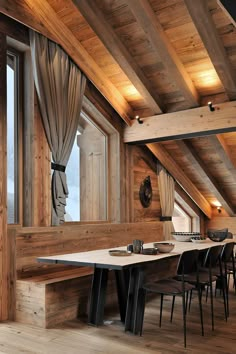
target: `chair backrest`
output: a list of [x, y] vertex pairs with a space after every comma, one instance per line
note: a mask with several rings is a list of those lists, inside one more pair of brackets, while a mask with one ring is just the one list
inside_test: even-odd
[[204, 268], [205, 267], [210, 267], [208, 266], [215, 267], [217, 266], [220, 259], [221, 253], [223, 249], [224, 246], [222, 245], [219, 245], [209, 248], [206, 254], [205, 259], [203, 263]]
[[232, 258], [234, 255], [233, 250], [234, 252], [234, 242], [229, 242], [231, 243], [226, 243], [223, 247], [223, 249], [221, 255], [221, 260], [224, 262], [229, 262]]
[[199, 250], [196, 249], [192, 250], [183, 252], [181, 256], [180, 257], [177, 268], [177, 275], [194, 273], [198, 270], [198, 264]]

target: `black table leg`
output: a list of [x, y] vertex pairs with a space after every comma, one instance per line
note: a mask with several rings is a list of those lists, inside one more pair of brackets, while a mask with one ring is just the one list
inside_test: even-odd
[[108, 276], [108, 269], [105, 269], [95, 268], [94, 271], [91, 291], [90, 300], [88, 319], [89, 323], [97, 326], [103, 324], [104, 315], [104, 311], [106, 292]]
[[126, 311], [127, 303], [128, 291], [129, 285], [129, 281], [130, 273], [128, 269], [124, 269], [126, 270], [115, 270], [116, 281], [117, 291], [118, 300], [120, 313], [121, 321], [124, 322], [125, 322]]
[[130, 268], [130, 277], [128, 294], [128, 298], [126, 311], [125, 326], [125, 331], [129, 331], [135, 334], [141, 333], [142, 327], [142, 317], [143, 319], [142, 306], [141, 306], [143, 299], [143, 294], [141, 290], [143, 284], [144, 276], [144, 269], [141, 267]]

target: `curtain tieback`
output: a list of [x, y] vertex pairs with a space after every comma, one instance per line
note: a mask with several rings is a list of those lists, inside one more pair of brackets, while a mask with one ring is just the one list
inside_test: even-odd
[[160, 221], [172, 221], [172, 216], [161, 216], [160, 219]]
[[52, 162], [51, 165], [51, 169], [62, 172], [65, 172], [66, 168], [66, 166], [58, 164]]

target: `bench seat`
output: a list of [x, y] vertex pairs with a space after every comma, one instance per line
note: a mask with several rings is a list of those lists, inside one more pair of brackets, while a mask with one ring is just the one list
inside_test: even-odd
[[[135, 239], [142, 239], [145, 243], [163, 240], [163, 222], [147, 222], [120, 224], [98, 224], [66, 225], [54, 227], [28, 227], [12, 226], [8, 228], [8, 238], [12, 243], [11, 249], [15, 262], [12, 266], [11, 292], [12, 308], [11, 319], [21, 322], [46, 328], [52, 327], [67, 320], [76, 319], [79, 315], [87, 314], [88, 298], [91, 288], [93, 268], [85, 267], [77, 267], [59, 264], [47, 264], [37, 262], [37, 257], [94, 250], [94, 249], [113, 248], [131, 243]], [[117, 298], [114, 273], [110, 271], [107, 292], [106, 307], [117, 308]]]
[[34, 276], [29, 278], [19, 279], [16, 282], [16, 321], [29, 324], [36, 325], [40, 327], [47, 328], [53, 327], [63, 321], [75, 319], [78, 315], [87, 314], [88, 291], [91, 285], [91, 278], [94, 271], [90, 268], [79, 268], [68, 271], [62, 271], [54, 273]]

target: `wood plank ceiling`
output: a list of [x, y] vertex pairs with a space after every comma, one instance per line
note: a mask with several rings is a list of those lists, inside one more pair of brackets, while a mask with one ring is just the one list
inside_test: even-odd
[[[211, 0], [52, 0], [0, 0], [0, 12], [10, 16], [56, 41], [63, 47], [113, 107], [125, 122], [124, 135], [125, 142], [149, 142], [148, 147], [166, 167], [207, 216], [211, 217], [211, 206], [218, 201], [228, 215], [234, 215], [236, 208], [236, 175], [235, 171], [236, 157], [236, 84], [236, 33], [235, 22], [227, 13], [222, 5], [223, 1]], [[207, 101], [212, 101], [216, 109], [211, 113], [207, 106]], [[144, 121], [141, 126], [135, 119], [137, 115]]]

